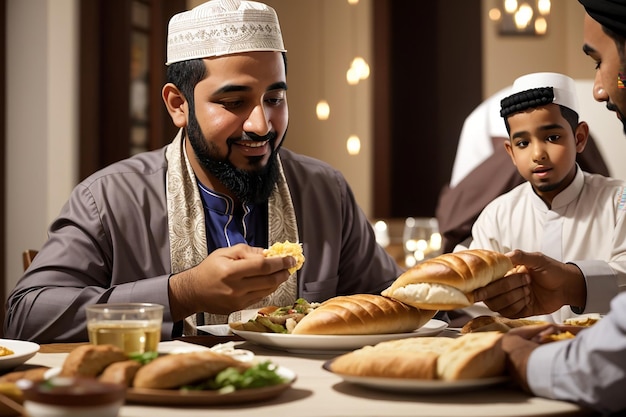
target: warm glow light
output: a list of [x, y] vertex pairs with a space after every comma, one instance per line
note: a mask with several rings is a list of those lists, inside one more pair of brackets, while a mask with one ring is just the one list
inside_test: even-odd
[[501, 11], [497, 8], [491, 8], [489, 12], [489, 16], [490, 20], [495, 21], [497, 21], [501, 19]]
[[538, 10], [541, 15], [547, 15], [550, 13], [551, 5], [551, 0], [538, 0], [537, 5]]
[[358, 155], [360, 152], [361, 144], [360, 140], [358, 136], [353, 134], [348, 138], [346, 146], [348, 151], [349, 155]]
[[533, 16], [533, 11], [531, 7], [527, 4], [523, 4], [515, 14], [514, 18], [516, 27], [519, 29], [523, 29], [527, 27]]
[[348, 2], [350, 5], [354, 5], [358, 4], [359, 0], [348, 0]]
[[507, 13], [511, 14], [513, 13], [517, 10], [518, 6], [517, 0], [505, 0], [504, 4], [504, 8]]
[[352, 62], [351, 67], [355, 69], [358, 75], [360, 80], [364, 80], [368, 78], [370, 74], [370, 68], [368, 64], [365, 60], [365, 59], [359, 56], [358, 56], [354, 58]]
[[359, 75], [355, 68], [351, 67], [347, 70], [346, 75], [346, 79], [349, 85], [357, 85], [360, 79]]
[[535, 33], [539, 35], [545, 35], [547, 31], [547, 22], [545, 18], [541, 17], [537, 18], [534, 25]]
[[317, 104], [316, 109], [316, 113], [319, 120], [327, 120], [329, 117], [330, 112], [330, 108], [328, 102], [325, 100], [320, 100]]

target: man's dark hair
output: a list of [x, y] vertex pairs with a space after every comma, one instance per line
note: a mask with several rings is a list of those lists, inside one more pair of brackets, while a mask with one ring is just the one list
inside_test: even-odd
[[[207, 76], [206, 68], [202, 59], [200, 58], [177, 62], [169, 65], [167, 69], [167, 82], [175, 85], [181, 92], [189, 103], [189, 105], [193, 107], [194, 103], [193, 93], [196, 85]], [[282, 52], [283, 59], [285, 67], [285, 73], [287, 73], [287, 60], [286, 53]]]

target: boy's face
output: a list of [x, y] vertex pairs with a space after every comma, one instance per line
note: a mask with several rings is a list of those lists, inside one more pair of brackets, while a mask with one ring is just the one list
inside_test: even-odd
[[553, 198], [570, 184], [576, 173], [575, 168], [576, 154], [582, 152], [586, 143], [588, 129], [586, 123], [580, 123], [575, 134], [567, 121], [561, 114], [559, 106], [555, 104], [548, 105], [512, 114], [508, 118], [510, 129], [510, 141], [505, 141], [505, 147], [512, 160], [522, 177], [529, 181], [539, 196], [550, 205]]
[[593, 95], [596, 100], [600, 102], [606, 102], [607, 109], [614, 111], [623, 124], [625, 134], [626, 132], [626, 88], [622, 88], [618, 82], [618, 77], [626, 72], [625, 64], [620, 57], [615, 41], [604, 32], [601, 25], [596, 21], [586, 14], [584, 22], [584, 40], [583, 51], [596, 62], [596, 71], [593, 89]]

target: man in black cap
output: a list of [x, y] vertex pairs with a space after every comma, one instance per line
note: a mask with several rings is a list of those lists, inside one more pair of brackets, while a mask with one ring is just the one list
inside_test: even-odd
[[[626, 293], [622, 292], [603, 309], [608, 314], [591, 327], [582, 331], [574, 338], [556, 343], [540, 344], [549, 339], [548, 335], [564, 330], [553, 326], [534, 326], [513, 330], [504, 336], [502, 345], [507, 354], [511, 372], [517, 382], [527, 391], [537, 396], [574, 402], [607, 414], [626, 410], [626, 396], [623, 391], [626, 384]], [[576, 265], [560, 263], [539, 253], [526, 253], [518, 250], [508, 254], [515, 265], [525, 265], [530, 274], [516, 274], [475, 292], [475, 299], [486, 303], [492, 309], [510, 318], [550, 313], [563, 305], [584, 306], [593, 291]], [[593, 96], [598, 101], [606, 103], [607, 109], [614, 112], [622, 122], [626, 134], [626, 91], [623, 78], [626, 65], [626, 0], [579, 0], [587, 12], [584, 23], [584, 52], [596, 62]], [[613, 277], [613, 285], [617, 291], [619, 286]], [[611, 283], [611, 277], [607, 277], [607, 283]]]

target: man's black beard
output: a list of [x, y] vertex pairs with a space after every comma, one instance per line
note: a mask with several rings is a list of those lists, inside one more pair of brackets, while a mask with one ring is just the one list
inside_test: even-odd
[[[189, 116], [189, 122], [187, 128], [187, 136], [194, 151], [198, 162], [223, 185], [232, 192], [237, 199], [243, 203], [254, 204], [267, 202], [279, 177], [279, 169], [277, 157], [278, 149], [273, 149], [278, 136], [273, 131], [262, 137], [244, 133], [244, 136], [251, 137], [255, 140], [268, 141], [272, 151], [266, 166], [250, 171], [235, 168], [228, 159], [232, 150], [232, 143], [240, 138], [227, 140], [228, 148], [228, 153], [224, 158], [220, 158], [218, 148], [213, 144], [206, 141], [192, 109]], [[261, 158], [249, 158], [252, 163]]]

